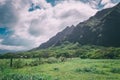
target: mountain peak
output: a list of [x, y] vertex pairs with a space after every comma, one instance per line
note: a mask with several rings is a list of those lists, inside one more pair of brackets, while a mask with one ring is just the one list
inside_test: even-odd
[[88, 20], [87, 21], [82, 23], [82, 25], [80, 24], [77, 25], [73, 31], [73, 32], [68, 38], [69, 41], [72, 42], [79, 42], [81, 44], [91, 44], [105, 46], [112, 46], [116, 47], [120, 46], [120, 35], [118, 35], [120, 30], [120, 3], [115, 6], [114, 7], [102, 10], [96, 13], [96, 15], [92, 17]]
[[50, 46], [55, 46], [60, 45], [66, 41], [73, 42], [71, 43], [79, 42], [79, 43], [84, 45], [85, 44], [99, 45], [104, 46], [113, 46], [117, 47], [120, 46], [120, 34], [119, 36], [120, 28], [120, 3], [115, 6], [114, 7], [102, 10], [96, 13], [97, 14], [86, 21], [81, 23], [80, 23], [76, 26], [72, 25], [71, 27], [67, 27], [62, 31], [57, 34], [48, 41], [45, 43], [41, 44], [38, 48], [38, 49], [52, 47]]
[[116, 9], [120, 10], [120, 1], [115, 7]]
[[116, 5], [120, 7], [120, 2]]

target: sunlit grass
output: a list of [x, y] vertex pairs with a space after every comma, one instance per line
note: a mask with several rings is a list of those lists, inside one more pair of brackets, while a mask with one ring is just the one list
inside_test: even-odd
[[[8, 67], [9, 68], [4, 69], [3, 73], [1, 70], [0, 75], [14, 74], [15, 72], [15, 74], [30, 75], [34, 75], [36, 74], [37, 76], [40, 75], [48, 77], [50, 77], [46, 80], [52, 80], [50, 79], [55, 80], [120, 80], [120, 75], [119, 71], [120, 67], [120, 60], [104, 59], [88, 59], [72, 58], [74, 59], [69, 59], [65, 62], [59, 62], [50, 64], [48, 63], [41, 64], [37, 66], [25, 66], [22, 68], [17, 69], [13, 68], [12, 69]], [[30, 59], [31, 60], [27, 59], [24, 59], [24, 61], [33, 61]], [[1, 59], [0, 61], [2, 61]]]

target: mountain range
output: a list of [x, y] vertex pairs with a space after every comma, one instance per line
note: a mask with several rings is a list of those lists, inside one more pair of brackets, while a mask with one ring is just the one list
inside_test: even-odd
[[120, 33], [119, 35], [120, 31], [120, 3], [117, 4], [117, 5], [111, 8], [109, 8], [99, 11], [93, 16], [91, 17], [87, 20], [78, 24], [79, 25], [74, 26], [72, 25], [71, 27], [67, 27], [62, 31], [56, 34], [55, 36], [51, 38], [46, 42], [42, 44], [38, 47], [35, 49], [43, 49], [48, 48], [54, 46], [58, 46], [62, 44], [63, 42], [68, 41], [72, 43], [74, 43], [78, 42], [83, 45], [87, 44], [103, 46], [107, 46], [120, 47]]

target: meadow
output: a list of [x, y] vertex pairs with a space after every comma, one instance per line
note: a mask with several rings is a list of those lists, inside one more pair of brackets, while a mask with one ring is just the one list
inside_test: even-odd
[[40, 59], [40, 60], [36, 58], [27, 59], [21, 58], [23, 59], [13, 59], [13, 67], [9, 67], [10, 59], [0, 59], [0, 80], [120, 80], [120, 60], [118, 59], [88, 59], [72, 58], [68, 58], [64, 61], [60, 61], [60, 59], [52, 58], [44, 59]]

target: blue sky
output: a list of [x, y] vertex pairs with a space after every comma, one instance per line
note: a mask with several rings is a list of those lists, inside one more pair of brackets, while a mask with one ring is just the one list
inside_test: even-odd
[[58, 32], [64, 29], [66, 26], [77, 25], [78, 23], [88, 19], [89, 17], [94, 15], [99, 10], [111, 7], [117, 4], [120, 0], [78, 0], [0, 0], [0, 50], [28, 50], [38, 46], [42, 43], [48, 40]]
[[0, 38], [3, 39], [8, 39], [6, 38], [13, 34], [13, 31], [10, 30], [6, 27], [0, 27]]
[[7, 30], [4, 26], [3, 28], [0, 28], [0, 35], [6, 35]]
[[49, 4], [50, 2], [52, 6], [53, 5], [54, 7], [55, 3], [55, 0], [46, 0]]

